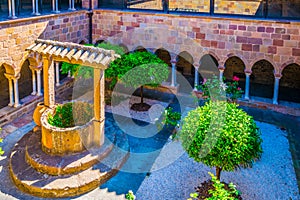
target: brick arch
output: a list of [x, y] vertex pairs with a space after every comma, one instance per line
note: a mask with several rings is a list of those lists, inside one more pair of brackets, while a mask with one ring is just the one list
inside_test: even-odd
[[80, 44], [88, 44], [89, 43], [87, 39], [85, 38], [80, 38], [77, 43]]
[[162, 60], [170, 66], [171, 66], [171, 64], [172, 58], [170, 53], [167, 49], [163, 48], [159, 48], [155, 50], [154, 53], [155, 54]]
[[300, 61], [289, 60], [285, 62], [280, 66], [280, 69], [279, 74], [282, 75], [282, 71], [288, 66], [292, 64], [296, 64], [300, 66]]
[[194, 68], [193, 63], [194, 65], [194, 59], [192, 55], [187, 51], [183, 51], [179, 53], [176, 58], [177, 62], [176, 61], [177, 70], [182, 72], [183, 75], [194, 76]]
[[[232, 77], [235, 76], [239, 77], [240, 79], [244, 81], [245, 77], [246, 64], [245, 63], [241, 58], [233, 54], [228, 57], [227, 58], [224, 62], [224, 66], [225, 68], [224, 73], [224, 77], [228, 80], [232, 80]], [[236, 58], [238, 62], [241, 62], [242, 67], [240, 66], [231, 66], [233, 65], [228, 66], [225, 64], [229, 64], [228, 62], [232, 60], [230, 59], [233, 59]]]
[[219, 63], [217, 59], [212, 55], [208, 53], [202, 56], [199, 63], [199, 70], [198, 70], [200, 74], [203, 78], [212, 78], [212, 75], [214, 75], [218, 76], [219, 74], [219, 68], [218, 70]]
[[274, 73], [276, 71], [277, 67], [277, 66], [271, 59], [267, 58], [257, 58], [253, 60], [249, 63], [250, 65], [249, 64], [250, 68], [249, 69], [251, 72], [254, 65], [255, 64], [260, 61], [265, 60], [272, 64], [272, 65], [274, 69]]
[[210, 50], [206, 51], [205, 51], [201, 54], [200, 55], [200, 60], [199, 61], [206, 55], [210, 55], [211, 56], [217, 61], [219, 65], [221, 64], [222, 60], [214, 51]]
[[17, 75], [16, 69], [13, 67], [14, 66], [5, 62], [1, 63], [3, 64], [0, 63], [0, 64], [4, 66], [6, 73], [8, 74], [15, 75], [13, 76]]
[[[233, 57], [237, 57], [238, 58], [243, 62], [245, 66], [245, 70], [247, 70], [249, 68], [249, 64], [248, 60], [244, 58], [244, 56], [238, 53], [233, 52], [229, 52], [223, 59], [220, 63], [221, 63], [225, 64], [228, 59]], [[224, 67], [226, 67], [225, 65]]]

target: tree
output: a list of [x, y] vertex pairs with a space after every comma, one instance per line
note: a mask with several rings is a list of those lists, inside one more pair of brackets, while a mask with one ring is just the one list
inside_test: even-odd
[[182, 122], [182, 128], [180, 132], [180, 137], [183, 147], [187, 152], [191, 158], [198, 162], [201, 162], [210, 167], [215, 167], [217, 179], [220, 180], [220, 175], [222, 170], [227, 171], [232, 171], [240, 167], [251, 167], [254, 161], [260, 158], [262, 153], [260, 132], [255, 123], [252, 116], [250, 116], [245, 112], [239, 108], [233, 103], [229, 103], [225, 101], [209, 101], [203, 106], [189, 112]]
[[143, 99], [143, 86], [146, 85], [156, 87], [168, 78], [169, 71], [166, 63], [159, 58], [154, 54], [147, 52], [141, 52], [137, 51], [129, 54], [124, 54], [119, 58], [110, 63], [110, 67], [105, 71], [106, 78], [112, 79], [111, 83], [111, 87], [115, 87], [114, 86], [119, 79], [125, 86], [132, 87], [137, 88], [135, 87], [140, 87], [140, 92], [141, 100], [140, 104], [134, 104], [140, 107], [144, 107], [146, 108], [141, 110], [147, 110], [147, 106], [145, 106]]

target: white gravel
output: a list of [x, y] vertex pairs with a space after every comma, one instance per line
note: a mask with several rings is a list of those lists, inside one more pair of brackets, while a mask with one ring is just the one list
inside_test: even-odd
[[[222, 172], [221, 176], [221, 180], [227, 182], [233, 182], [242, 193], [243, 200], [300, 200], [294, 168], [287, 138], [287, 132], [281, 130], [275, 126], [266, 123], [256, 122], [261, 129], [263, 142], [262, 146], [264, 152], [261, 159], [255, 163], [252, 168], [243, 169], [232, 172]], [[210, 178], [207, 171], [216, 172], [212, 169], [200, 163], [195, 162], [182, 150], [179, 142], [171, 142], [165, 146], [164, 150], [158, 158], [152, 168], [153, 170], [151, 174], [141, 185], [136, 194], [137, 200], [186, 200], [191, 192], [195, 192], [194, 188], [204, 181]], [[170, 160], [170, 163], [166, 162], [162, 165], [162, 161], [167, 161]]]

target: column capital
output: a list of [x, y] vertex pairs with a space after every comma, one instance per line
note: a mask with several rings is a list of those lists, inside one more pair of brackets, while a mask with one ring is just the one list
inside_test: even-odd
[[248, 69], [245, 69], [244, 71], [246, 75], [251, 75], [252, 73], [252, 71]]
[[200, 64], [196, 62], [196, 63], [193, 64], [196, 69], [197, 67], [197, 70], [200, 66]]
[[225, 69], [225, 67], [221, 65], [219, 66], [218, 67], [219, 71], [224, 71]]
[[171, 61], [170, 61], [172, 65], [177, 63], [177, 60], [175, 59], [171, 59]]
[[18, 80], [20, 77], [20, 73], [16, 75], [4, 73], [4, 76], [9, 79], [12, 80]]
[[280, 74], [276, 74], [278, 73], [274, 74], [275, 79], [281, 79], [282, 75]]

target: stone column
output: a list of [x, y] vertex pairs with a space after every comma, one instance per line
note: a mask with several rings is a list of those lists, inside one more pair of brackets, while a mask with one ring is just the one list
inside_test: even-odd
[[52, 107], [55, 103], [55, 93], [54, 82], [55, 84], [54, 77], [54, 65], [51, 57], [49, 57], [45, 55], [43, 55], [43, 65], [44, 69], [43, 69], [44, 85], [44, 105], [47, 107]]
[[31, 95], [36, 95], [37, 94], [36, 89], [36, 79], [35, 70], [34, 69], [30, 67], [32, 72], [32, 91]]
[[32, 0], [32, 15], [36, 14], [35, 13], [35, 0]]
[[38, 6], [39, 0], [32, 0], [32, 6], [33, 10], [32, 15], [40, 15], [39, 10], [39, 4]]
[[76, 9], [74, 7], [74, 0], [69, 0], [69, 6], [68, 10], [75, 11]]
[[15, 0], [8, 0], [9, 17], [8, 15], [8, 17], [12, 19], [18, 18], [15, 16]]
[[42, 69], [41, 68], [36, 70], [37, 76], [37, 96], [41, 96], [42, 95], [41, 88], [41, 73]]
[[222, 83], [223, 79], [223, 76], [225, 68], [224, 66], [220, 66], [218, 67], [219, 71], [219, 79]]
[[197, 63], [194, 64], [195, 69], [195, 73], [194, 84], [194, 89], [196, 92], [197, 89], [198, 84], [199, 86], [199, 71], [198, 73], [199, 67], [200, 65]]
[[249, 99], [250, 84], [250, 78], [251, 72], [249, 71], [245, 71], [246, 78], [245, 85], [245, 98], [244, 96], [245, 100], [249, 100], [250, 98]]
[[16, 108], [20, 106], [21, 104], [19, 102], [19, 97], [18, 82], [19, 77], [20, 79], [20, 74], [17, 76], [13, 77], [14, 87], [14, 95], [15, 99], [14, 106]]
[[8, 106], [11, 106], [11, 108], [14, 104], [14, 99], [13, 88], [12, 75], [6, 74], [6, 73], [4, 74], [7, 79], [8, 79], [9, 89], [9, 98], [10, 100]]
[[278, 104], [278, 99], [279, 87], [279, 83], [281, 76], [282, 75], [275, 75], [274, 91], [273, 94], [273, 104]]
[[60, 13], [60, 11], [58, 9], [58, 0], [52, 0], [52, 12], [56, 13]]
[[104, 70], [94, 68], [94, 120], [95, 118], [94, 125], [94, 143], [96, 146], [100, 146], [103, 144], [104, 140], [104, 120], [105, 116], [104, 109], [105, 104], [104, 101], [104, 92], [105, 88], [104, 87], [105, 79], [104, 74]]
[[177, 85], [176, 80], [177, 76], [176, 78], [176, 60], [172, 60], [171, 62], [172, 68], [172, 73], [171, 86], [174, 87]]
[[56, 77], [55, 75], [56, 79], [56, 86], [60, 86], [59, 73], [59, 62], [55, 62], [55, 73]]

